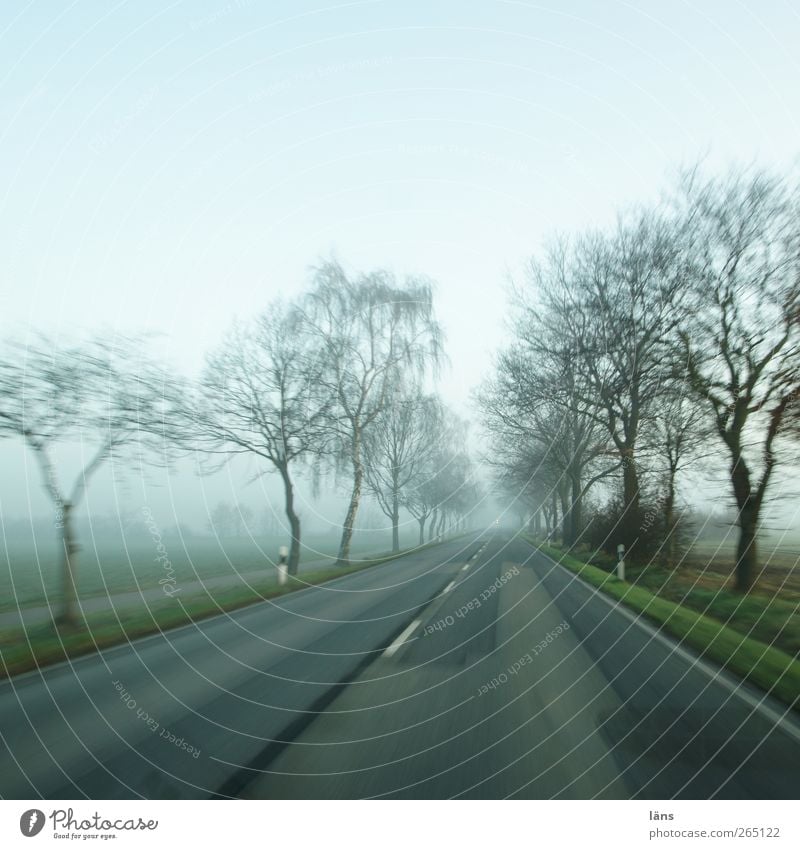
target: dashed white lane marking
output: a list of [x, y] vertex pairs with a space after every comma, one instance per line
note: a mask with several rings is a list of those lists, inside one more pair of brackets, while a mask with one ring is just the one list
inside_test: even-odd
[[469, 560], [476, 560], [488, 545], [488, 541], [479, 548], [477, 552], [470, 557]]
[[452, 590], [455, 585], [455, 581], [451, 581], [443, 591], [442, 594], [443, 595], [447, 593], [451, 590]]
[[466, 571], [468, 568], [469, 570], [470, 565], [471, 564], [467, 563], [462, 567], [461, 571]]
[[392, 657], [404, 643], [411, 634], [421, 623], [421, 619], [415, 619], [407, 628], [403, 630], [399, 636], [393, 641], [383, 654], [383, 657]]

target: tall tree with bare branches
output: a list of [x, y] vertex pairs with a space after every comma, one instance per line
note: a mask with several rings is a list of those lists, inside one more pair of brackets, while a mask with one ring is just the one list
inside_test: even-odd
[[424, 278], [409, 278], [402, 284], [388, 271], [380, 270], [349, 276], [338, 262], [330, 261], [319, 266], [304, 305], [304, 321], [321, 348], [325, 367], [320, 380], [336, 398], [336, 413], [331, 417], [332, 429], [338, 441], [340, 463], [352, 472], [352, 484], [337, 560], [340, 565], [348, 564], [352, 537], [364, 485], [364, 436], [391, 402], [393, 390], [401, 379], [413, 380], [438, 364], [442, 356], [442, 332], [434, 316], [432, 284]]
[[730, 481], [738, 513], [739, 533], [736, 568], [736, 586], [741, 593], [750, 590], [758, 573], [757, 533], [764, 500], [779, 459], [779, 443], [800, 392], [800, 206], [797, 186], [763, 171], [733, 172], [720, 179], [704, 179], [696, 172], [685, 177], [681, 204], [687, 225], [685, 247], [691, 258], [692, 320], [680, 329], [680, 350], [689, 384], [710, 412], [714, 428], [728, 453]]
[[[44, 488], [54, 507], [62, 551], [62, 602], [55, 624], [73, 628], [80, 624], [78, 605], [78, 550], [74, 516], [93, 477], [105, 464], [131, 462], [131, 457], [158, 463], [167, 458], [174, 420], [175, 402], [179, 395], [179, 383], [140, 353], [141, 341], [118, 336], [72, 345], [60, 345], [43, 336], [31, 344], [8, 344], [0, 358], [0, 434], [22, 437], [38, 463]], [[70, 487], [64, 484], [55, 457], [56, 449], [63, 444], [80, 454], [82, 464]]]
[[301, 521], [295, 507], [295, 487], [292, 472], [297, 463], [323, 455], [329, 440], [328, 422], [334, 400], [322, 377], [324, 370], [323, 353], [305, 327], [302, 313], [291, 305], [276, 302], [252, 323], [235, 325], [217, 350], [209, 356], [198, 388], [198, 397], [186, 410], [188, 442], [204, 453], [223, 456], [223, 462], [237, 455], [253, 455], [267, 462], [280, 476], [284, 491], [284, 503], [291, 540], [288, 567], [289, 574], [296, 574], [300, 557]]
[[399, 551], [399, 514], [411, 484], [419, 477], [420, 470], [427, 467], [435, 447], [430, 440], [430, 423], [438, 414], [438, 400], [433, 396], [424, 394], [419, 386], [401, 381], [392, 393], [390, 402], [377, 417], [372, 427], [364, 432], [364, 463], [365, 477], [369, 490], [392, 525], [392, 551]]
[[591, 487], [619, 467], [610, 456], [608, 435], [584, 400], [578, 385], [581, 377], [576, 365], [575, 344], [568, 339], [556, 339], [553, 329], [522, 301], [512, 345], [499, 355], [494, 376], [483, 385], [476, 397], [484, 413], [484, 424], [491, 437], [493, 447], [491, 464], [499, 470], [498, 480], [506, 485], [513, 481], [524, 501], [542, 502], [547, 499], [534, 494], [525, 479], [526, 474], [539, 485], [550, 476], [549, 495], [556, 495], [561, 505], [563, 541], [571, 545], [577, 541], [582, 530], [582, 503]]
[[566, 341], [576, 357], [574, 362], [581, 378], [574, 383], [574, 392], [586, 409], [606, 430], [621, 464], [624, 498], [620, 535], [629, 550], [635, 545], [640, 525], [640, 479], [637, 451], [643, 426], [653, 417], [654, 405], [670, 375], [669, 341], [685, 315], [685, 276], [681, 242], [673, 220], [661, 210], [639, 210], [623, 218], [610, 233], [592, 232], [581, 235], [571, 243], [558, 243], [544, 261], [531, 264], [531, 279], [538, 292], [538, 305], [560, 349]]

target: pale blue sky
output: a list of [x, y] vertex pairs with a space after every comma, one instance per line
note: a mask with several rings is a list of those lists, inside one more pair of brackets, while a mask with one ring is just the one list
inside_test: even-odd
[[767, 164], [794, 164], [799, 150], [800, 14], [791, 2], [455, 2], [451, 0], [327, 3], [323, 0], [27, 3], [5, 0], [0, 8], [0, 207], [3, 333], [35, 326], [72, 333], [98, 326], [166, 332], [175, 362], [192, 373], [235, 315], [249, 316], [277, 294], [299, 291], [315, 258], [333, 252], [353, 268], [386, 265], [398, 272], [423, 272], [437, 279], [439, 312], [447, 330], [453, 368], [442, 390], [462, 410], [502, 339], [506, 271], [516, 272], [549, 234], [609, 220], [620, 205], [657, 195], [669, 171], [706, 153], [712, 163], [757, 159]]

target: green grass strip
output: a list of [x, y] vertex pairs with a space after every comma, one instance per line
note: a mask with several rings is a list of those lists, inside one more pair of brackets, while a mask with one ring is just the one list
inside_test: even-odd
[[529, 543], [588, 583], [660, 625], [666, 631], [683, 643], [697, 650], [704, 658], [712, 660], [747, 681], [758, 686], [796, 709], [800, 698], [800, 661], [781, 650], [741, 634], [714, 619], [671, 601], [663, 599], [643, 588], [618, 580], [616, 576], [584, 562], [551, 546], [539, 544], [530, 537], [525, 537]]

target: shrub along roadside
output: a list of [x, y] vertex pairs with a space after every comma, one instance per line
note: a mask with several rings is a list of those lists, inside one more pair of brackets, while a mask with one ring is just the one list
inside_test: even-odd
[[668, 600], [660, 598], [644, 588], [620, 581], [615, 576], [548, 545], [540, 544], [530, 537], [525, 537], [530, 544], [593, 586], [660, 625], [664, 630], [699, 652], [703, 658], [712, 660], [747, 681], [758, 686], [797, 710], [800, 704], [800, 662], [786, 653], [743, 635], [712, 618]]
[[[434, 542], [419, 547], [345, 567], [334, 567], [307, 573], [298, 578], [290, 577], [285, 586], [279, 586], [271, 578], [261, 583], [251, 582], [251, 586], [227, 589], [190, 596], [179, 602], [179, 597], [167, 598], [137, 611], [123, 609], [87, 615], [82, 618], [80, 630], [57, 632], [51, 623], [27, 628], [6, 629], [0, 632], [0, 679], [130, 642], [136, 639], [183, 626], [313, 586], [319, 585], [343, 576], [377, 566], [433, 547], [442, 543]], [[457, 539], [460, 534], [444, 541]]]

